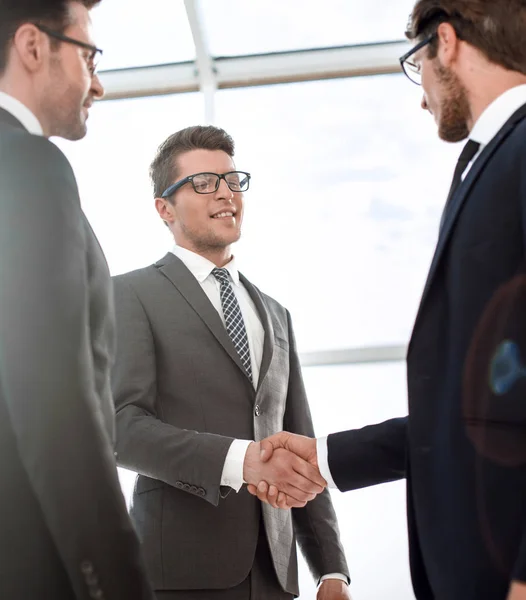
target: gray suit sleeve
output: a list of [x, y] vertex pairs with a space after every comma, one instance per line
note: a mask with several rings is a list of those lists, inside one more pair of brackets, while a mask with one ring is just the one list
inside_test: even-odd
[[203, 498], [214, 505], [218, 504], [225, 491], [220, 485], [224, 462], [233, 438], [183, 429], [163, 422], [158, 414], [155, 345], [148, 317], [135, 290], [123, 276], [114, 278], [117, 330], [117, 356], [113, 372], [112, 383], [117, 413], [117, 443], [118, 461], [121, 466], [176, 487], [187, 484], [186, 492], [195, 493], [195, 488], [205, 490]]
[[[336, 516], [328, 490], [326, 490], [302, 509], [292, 509], [295, 532], [299, 545], [313, 575], [316, 580], [326, 574], [338, 572], [350, 577], [340, 537]], [[290, 374], [286, 408], [284, 420], [284, 430], [315, 438], [311, 416], [300, 367], [300, 363], [289, 313], [287, 312], [289, 331], [290, 363]]]
[[[88, 600], [91, 595], [83, 574], [89, 564], [105, 597], [120, 600], [154, 599], [143, 568], [138, 540], [128, 517], [117, 474], [113, 449], [103, 424], [95, 388], [88, 314], [88, 277], [85, 232], [76, 185], [70, 166], [60, 151], [44, 138], [22, 135], [14, 139], [9, 152], [2, 152], [0, 213], [0, 384], [22, 463], [74, 590], [76, 598]], [[21, 169], [21, 161], [29, 167]]]

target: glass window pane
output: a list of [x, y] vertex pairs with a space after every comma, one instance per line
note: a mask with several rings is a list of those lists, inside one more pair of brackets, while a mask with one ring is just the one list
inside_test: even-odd
[[371, 42], [399, 40], [403, 39], [409, 16], [414, 4], [414, 0], [308, 0], [260, 0], [249, 2], [245, 0], [202, 0], [203, 15], [211, 52], [214, 56], [239, 55], [320, 47], [358, 44]]
[[180, 129], [201, 121], [202, 106], [198, 93], [147, 98], [98, 102], [92, 107], [88, 125], [88, 134], [83, 140], [76, 142], [54, 140], [71, 161], [78, 181], [82, 204], [106, 255], [111, 271], [115, 274], [144, 266], [163, 257], [173, 244], [173, 238], [156, 213], [148, 172], [149, 166], [159, 145], [171, 134]]
[[184, 5], [183, 0], [151, 0], [146, 4], [140, 0], [113, 0], [103, 2], [93, 10], [92, 15], [94, 38], [98, 46], [105, 51], [99, 69], [104, 70], [162, 64], [195, 59], [195, 49]]
[[[414, 598], [410, 582], [407, 534], [405, 480], [344, 493], [331, 489], [331, 494], [338, 518], [342, 542], [345, 550], [351, 573], [353, 598], [364, 600], [377, 600], [381, 598], [392, 598], [398, 600]], [[312, 367], [304, 369], [304, 377], [316, 433], [319, 437], [334, 432], [364, 426], [407, 414], [407, 400], [404, 362], [389, 364], [351, 365], [328, 367]], [[305, 563], [301, 559], [301, 598], [315, 598], [315, 588]]]
[[217, 95], [217, 120], [234, 138], [237, 144], [236, 167], [252, 174], [251, 187], [247, 193], [243, 237], [236, 251], [244, 273], [266, 292], [283, 303], [291, 312], [301, 351], [401, 343], [408, 341], [438, 234], [438, 224], [460, 148], [439, 141], [433, 119], [419, 107], [421, 90], [400, 74], [220, 91]]

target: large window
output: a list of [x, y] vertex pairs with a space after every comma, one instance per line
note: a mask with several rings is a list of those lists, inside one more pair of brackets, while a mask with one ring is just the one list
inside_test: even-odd
[[[305, 351], [407, 342], [437, 237], [438, 223], [458, 149], [438, 141], [433, 118], [419, 109], [419, 89], [400, 75], [391, 75], [271, 86], [218, 92], [217, 99], [217, 123], [232, 134], [237, 144], [236, 166], [254, 175], [247, 196], [243, 239], [236, 250], [243, 272], [266, 292], [276, 297], [292, 311], [300, 350]], [[154, 210], [147, 170], [158, 145], [176, 129], [202, 122], [202, 104], [198, 93], [137, 100], [114, 101], [97, 104], [89, 122], [90, 130], [85, 140], [74, 144], [59, 142], [72, 161], [78, 177], [84, 206], [105, 249], [113, 274], [139, 267], [162, 257], [172, 243]]]
[[191, 60], [196, 56], [190, 27], [187, 19], [183, 0], [109, 0], [102, 3], [92, 11], [94, 37], [98, 46], [104, 50], [104, 56], [100, 67], [105, 70], [162, 64], [180, 61]]
[[237, 166], [252, 173], [251, 189], [246, 196], [246, 217], [243, 240], [237, 251], [247, 275], [291, 310], [301, 351], [376, 345], [407, 343], [438, 234], [438, 224], [458, 149], [439, 141], [432, 117], [419, 108], [421, 90], [400, 75], [392, 75], [250, 88], [219, 92], [217, 104], [217, 121], [233, 135], [238, 147]]
[[[341, 494], [338, 490], [331, 492], [338, 518], [342, 541], [346, 552], [353, 583], [352, 588], [353, 598], [364, 600], [377, 600], [382, 597], [394, 600], [408, 600], [413, 597], [409, 573], [405, 496], [405, 480]], [[317, 436], [323, 436], [333, 432], [359, 427], [406, 415], [407, 409], [405, 367], [403, 363], [377, 365], [354, 365], [334, 367], [315, 367], [304, 369], [304, 377]], [[305, 563], [301, 560], [302, 586], [302, 598], [315, 599], [314, 587]]]
[[212, 54], [217, 56], [259, 53], [329, 46], [334, 46], [403, 39], [408, 18], [414, 4], [413, 0], [286, 0], [258, 0], [250, 2], [243, 0], [202, 0], [204, 23]]
[[127, 271], [150, 263], [162, 257], [168, 250], [173, 242], [166, 227], [161, 222], [155, 210], [148, 173], [149, 166], [160, 143], [169, 135], [179, 129], [201, 121], [201, 102], [198, 93], [190, 94], [101, 102], [94, 105], [88, 123], [88, 134], [82, 141], [73, 143], [60, 140], [54, 140], [65, 152], [72, 164], [78, 180], [82, 204], [104, 250], [113, 274]]

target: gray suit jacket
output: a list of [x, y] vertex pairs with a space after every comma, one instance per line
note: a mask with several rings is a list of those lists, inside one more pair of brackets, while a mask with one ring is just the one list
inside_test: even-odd
[[234, 438], [259, 440], [282, 429], [314, 436], [288, 311], [240, 276], [256, 306], [265, 329], [264, 349], [257, 392], [249, 380], [221, 319], [196, 279], [178, 258], [170, 253], [154, 265], [114, 278], [118, 343], [113, 385], [117, 414], [118, 463], [139, 473], [133, 498], [132, 516], [143, 542], [147, 565], [156, 589], [219, 589], [232, 587], [246, 578], [252, 566], [262, 516], [278, 578], [285, 591], [298, 595], [296, 538], [301, 546], [315, 578], [330, 572], [348, 573], [339, 537], [335, 514], [327, 491], [303, 509], [284, 512], [262, 504], [243, 488], [238, 494], [219, 485], [226, 455]]
[[115, 342], [111, 282], [103, 253], [81, 210], [74, 174], [63, 154], [49, 140], [29, 134], [13, 116], [0, 110], [0, 598], [14, 600], [49, 598], [55, 600], [87, 600], [94, 598], [117, 600], [149, 600], [153, 597], [140, 554], [140, 545], [129, 520], [119, 484], [113, 452], [114, 418], [110, 387], [110, 366]]

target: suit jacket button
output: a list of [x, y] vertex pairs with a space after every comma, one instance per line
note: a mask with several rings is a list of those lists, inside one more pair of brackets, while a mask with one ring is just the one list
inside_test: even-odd
[[181, 489], [183, 488], [183, 483], [179, 481], [178, 480], [175, 484], [176, 488]]
[[186, 483], [183, 485], [183, 489], [186, 491], [190, 491], [190, 485]]
[[199, 488], [198, 490], [198, 494], [201, 496], [205, 496], [206, 495], [206, 491], [202, 488]]
[[191, 485], [190, 487], [190, 491], [193, 493], [197, 493], [197, 487], [195, 485]]
[[259, 417], [261, 414], [261, 409], [259, 405], [257, 404], [255, 407], [254, 413], [256, 417]]
[[104, 596], [104, 595], [101, 589], [95, 589], [90, 591], [90, 597], [94, 599], [95, 600], [103, 600]]
[[81, 563], [81, 572], [85, 575], [91, 575], [94, 573], [94, 569], [92, 564], [88, 561], [85, 561]]

